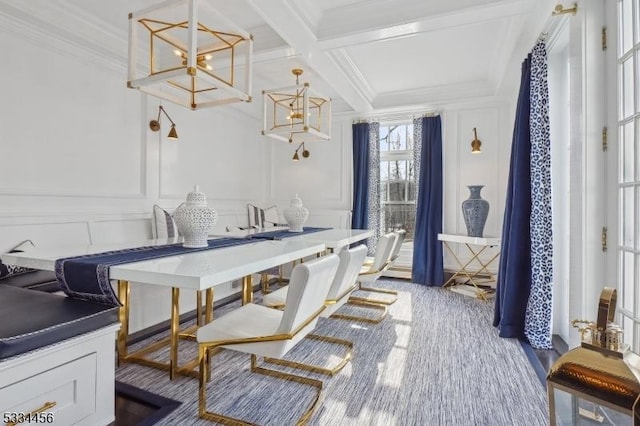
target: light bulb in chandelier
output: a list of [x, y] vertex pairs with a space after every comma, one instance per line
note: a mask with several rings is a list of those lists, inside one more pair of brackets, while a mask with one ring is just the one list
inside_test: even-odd
[[[213, 70], [212, 66], [206, 62], [214, 57], [210, 54], [200, 54], [196, 56], [196, 62], [198, 67], [204, 68], [210, 71]], [[187, 58], [186, 53], [176, 49], [174, 50], [174, 54], [182, 59], [182, 66], [187, 66]]]

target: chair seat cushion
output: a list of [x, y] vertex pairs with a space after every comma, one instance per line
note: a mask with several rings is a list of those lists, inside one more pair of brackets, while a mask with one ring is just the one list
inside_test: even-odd
[[60, 291], [61, 289], [58, 283], [54, 272], [50, 271], [36, 270], [31, 270], [33, 271], [23, 273], [18, 275], [12, 275], [4, 277], [0, 279], [0, 284], [17, 287], [47, 292], [53, 292]]
[[255, 304], [250, 303], [234, 310], [225, 315], [218, 318], [214, 321], [201, 327], [197, 331], [197, 340], [200, 342], [206, 342], [237, 339], [275, 335], [282, 318], [283, 312]]
[[357, 281], [362, 282], [372, 282], [377, 280], [382, 274], [382, 270], [378, 271], [374, 271], [371, 265], [366, 265], [361, 268], [359, 273]]
[[288, 287], [284, 287], [277, 290], [267, 294], [263, 295], [262, 301], [264, 305], [271, 307], [279, 307], [284, 305], [287, 297]]
[[0, 359], [11, 357], [85, 333], [107, 326], [118, 321], [118, 308], [74, 299], [59, 295], [42, 292], [31, 291], [27, 289], [12, 286], [0, 285], [0, 299], [4, 303], [0, 312]]

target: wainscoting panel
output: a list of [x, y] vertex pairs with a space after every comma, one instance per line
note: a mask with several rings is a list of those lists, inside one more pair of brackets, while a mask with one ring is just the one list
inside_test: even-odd
[[[150, 132], [150, 141], [158, 140], [160, 147], [160, 198], [184, 199], [197, 183], [211, 202], [218, 200], [235, 200], [262, 199], [266, 182], [265, 176], [268, 165], [261, 140], [259, 122], [245, 115], [214, 108], [194, 111], [171, 105], [165, 107], [177, 125], [179, 141], [166, 140], [167, 125], [157, 134]], [[157, 110], [157, 103], [149, 100], [149, 112]]]
[[147, 218], [142, 218], [119, 220], [111, 220], [89, 221], [89, 230], [93, 244], [112, 243], [116, 243], [129, 240], [134, 241], [144, 241], [152, 238], [151, 224], [151, 220], [148, 216]]
[[[0, 103], [3, 138], [3, 165], [0, 169], [0, 194], [62, 195], [112, 197], [141, 197], [143, 192], [143, 151], [140, 136], [140, 96], [138, 92], [128, 89], [119, 76], [74, 57], [58, 55], [53, 49], [46, 49], [10, 34], [0, 37], [0, 48], [6, 56], [20, 58], [20, 66], [6, 67], [3, 72], [4, 81], [12, 82], [3, 88], [3, 99], [14, 100]], [[47, 71], [42, 73], [43, 63]]]
[[[444, 210], [443, 229], [445, 233], [466, 235], [467, 231], [461, 209], [461, 203], [469, 197], [468, 185], [484, 185], [480, 196], [489, 202], [490, 208], [483, 236], [488, 237], [501, 237], [506, 182], [504, 169], [509, 167], [508, 159], [505, 165], [503, 160], [506, 131], [500, 126], [501, 120], [508, 105], [500, 105], [453, 110], [443, 113]], [[472, 256], [463, 245], [451, 244], [452, 248], [464, 263]], [[478, 138], [482, 142], [481, 153], [471, 153], [471, 142], [474, 137], [473, 128], [476, 128]], [[458, 265], [445, 248], [444, 253], [444, 267], [457, 270]], [[482, 258], [486, 261], [495, 254], [496, 248], [483, 253]]]
[[[343, 120], [333, 123], [331, 140], [305, 143], [305, 148], [311, 153], [308, 158], [302, 158], [302, 149], [298, 152], [300, 160], [296, 162], [291, 159], [299, 145], [275, 140], [267, 140], [271, 145], [271, 195], [273, 200], [279, 204], [286, 203], [297, 194], [301, 197], [305, 205], [310, 208], [326, 208], [345, 209], [349, 206], [348, 192], [351, 164], [346, 163], [345, 153], [351, 149], [350, 144], [345, 144]], [[349, 132], [347, 141], [352, 139]]]
[[304, 226], [327, 227], [345, 229], [351, 228], [351, 211], [325, 210], [326, 211], [313, 209], [310, 213], [308, 221], [307, 221]]
[[12, 224], [8, 225], [0, 224], [0, 253], [8, 251], [22, 241], [29, 239], [39, 248], [57, 247], [61, 245], [85, 245], [90, 244], [90, 239], [87, 222], [52, 222], [50, 223], [22, 224], [18, 225]]

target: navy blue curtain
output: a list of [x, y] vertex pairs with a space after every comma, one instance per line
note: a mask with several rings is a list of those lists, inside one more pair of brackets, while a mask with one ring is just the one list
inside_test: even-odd
[[501, 337], [524, 337], [525, 315], [531, 287], [531, 245], [530, 228], [531, 206], [531, 181], [530, 156], [531, 150], [530, 127], [530, 116], [531, 54], [522, 63], [521, 83], [517, 106], [511, 152], [511, 160], [503, 224], [501, 249], [493, 325], [499, 327]]
[[369, 123], [358, 123], [352, 125], [353, 133], [353, 179], [354, 189], [353, 194], [352, 229], [368, 229], [368, 215], [369, 193], [368, 189], [369, 169]]
[[442, 232], [443, 199], [442, 142], [441, 119], [439, 115], [435, 117], [424, 117], [422, 121], [421, 160], [420, 158], [419, 187], [415, 227], [412, 275], [413, 282], [429, 286], [441, 286], [444, 282], [442, 242], [438, 240], [437, 235]]

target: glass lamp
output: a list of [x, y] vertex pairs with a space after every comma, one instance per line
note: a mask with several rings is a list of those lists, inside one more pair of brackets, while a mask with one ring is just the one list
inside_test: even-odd
[[595, 424], [612, 425], [639, 425], [633, 422], [635, 404], [640, 396], [640, 357], [629, 350], [629, 346], [624, 344], [621, 328], [613, 323], [616, 301], [616, 290], [604, 287], [600, 297], [597, 323], [574, 319], [573, 325], [581, 331], [581, 346], [570, 350], [559, 358], [551, 368], [547, 377], [547, 386], [549, 402], [550, 425], [591, 425]]
[[230, 21], [206, 2], [195, 0], [170, 0], [129, 14], [129, 40], [128, 87], [138, 89], [153, 96], [195, 109], [242, 101], [251, 102], [251, 63], [253, 39], [251, 35]]

